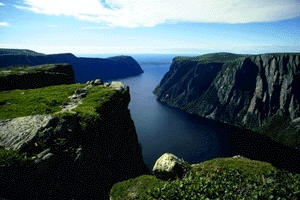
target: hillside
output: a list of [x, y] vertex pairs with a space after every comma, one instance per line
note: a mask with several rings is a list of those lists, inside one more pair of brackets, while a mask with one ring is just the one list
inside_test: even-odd
[[140, 66], [132, 57], [128, 56], [120, 56], [105, 58], [83, 58], [77, 57], [71, 53], [57, 54], [51, 54], [47, 55], [38, 53], [28, 50], [4, 49], [0, 49], [0, 68], [4, 68], [10, 66], [22, 66], [26, 65], [31, 66], [46, 64], [50, 64], [67, 63], [71, 64], [75, 73], [75, 82], [81, 83], [85, 83], [86, 81], [95, 79], [99, 78], [105, 81], [139, 75], [144, 72], [143, 71]]
[[217, 53], [215, 54], [208, 54], [197, 57], [178, 57], [174, 58], [169, 70], [154, 91], [158, 101], [164, 102], [171, 106], [177, 107], [187, 112], [241, 127], [247, 128], [269, 136], [273, 139], [289, 146], [299, 148], [300, 146], [299, 112], [300, 94], [298, 89], [300, 84], [300, 54], [294, 53], [284, 53], [253, 55], [239, 55], [228, 53]]
[[236, 156], [232, 158], [218, 158], [194, 165], [190, 165], [190, 170], [186, 172], [183, 178], [178, 178], [174, 180], [165, 181], [149, 175], [144, 175], [137, 178], [118, 183], [113, 186], [110, 192], [111, 200], [130, 199], [144, 199], [151, 200], [157, 199], [166, 200], [185, 199], [190, 200], [219, 199], [293, 199], [295, 200], [300, 198], [300, 174], [292, 174], [286, 171], [279, 170], [275, 168], [269, 163], [251, 160], [240, 156]]

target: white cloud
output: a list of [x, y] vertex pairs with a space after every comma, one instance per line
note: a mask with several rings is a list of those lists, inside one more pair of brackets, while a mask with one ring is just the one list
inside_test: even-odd
[[191, 22], [209, 22], [232, 23], [264, 22], [275, 21], [300, 17], [300, 5], [298, 0], [221, 0], [197, 0], [143, 0], [87, 0], [24, 0], [24, 4], [15, 6], [20, 9], [26, 9], [36, 13], [51, 15], [61, 15], [72, 16], [80, 20], [105, 24], [109, 26], [137, 27], [144, 26], [149, 27], [164, 23]]
[[0, 6], [4, 6], [5, 4], [1, 2], [0, 1]]
[[9, 26], [9, 23], [5, 22], [0, 22], [0, 26]]

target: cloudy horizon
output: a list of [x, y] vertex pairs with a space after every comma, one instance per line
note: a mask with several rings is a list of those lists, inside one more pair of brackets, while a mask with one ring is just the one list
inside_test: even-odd
[[287, 51], [292, 52], [300, 51], [300, 2], [296, 0], [285, 1], [281, 0], [265, 1], [254, 0], [210, 1], [200, 0], [196, 2], [192, 0], [183, 1], [177, 0], [154, 0], [150, 1], [128, 0], [63, 0], [18, 0], [8, 1], [0, 0], [0, 48], [23, 48], [35, 50], [44, 53], [56, 53], [69, 52], [77, 54], [88, 53], [187, 53], [227, 51], [239, 53], [254, 53]]

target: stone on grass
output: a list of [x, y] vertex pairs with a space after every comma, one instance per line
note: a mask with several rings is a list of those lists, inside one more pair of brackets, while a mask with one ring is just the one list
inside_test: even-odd
[[87, 95], [88, 91], [86, 88], [78, 88], [75, 92], [75, 96], [80, 97], [78, 98], [83, 98]]
[[122, 93], [123, 94], [129, 91], [129, 87], [128, 86], [123, 84], [122, 82], [118, 81], [112, 81], [110, 85], [109, 86], [109, 87]]
[[173, 180], [177, 178], [177, 177], [180, 178], [183, 176], [184, 170], [184, 165], [185, 161], [170, 153], [165, 153], [156, 161], [154, 166], [153, 168], [153, 172], [156, 177], [163, 180]]

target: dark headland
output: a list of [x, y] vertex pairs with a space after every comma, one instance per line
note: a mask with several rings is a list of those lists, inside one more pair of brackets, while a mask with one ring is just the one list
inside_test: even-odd
[[21, 66], [19, 65], [32, 66], [46, 64], [50, 64], [67, 63], [71, 64], [75, 73], [75, 83], [85, 83], [86, 81], [95, 79], [99, 78], [104, 81], [118, 79], [141, 74], [143, 71], [140, 66], [132, 57], [128, 56], [118, 56], [106, 58], [83, 58], [77, 57], [71, 53], [53, 54], [45, 55], [47, 54], [38, 53], [30, 50], [16, 49], [0, 49], [0, 68], [4, 68], [10, 66]]

